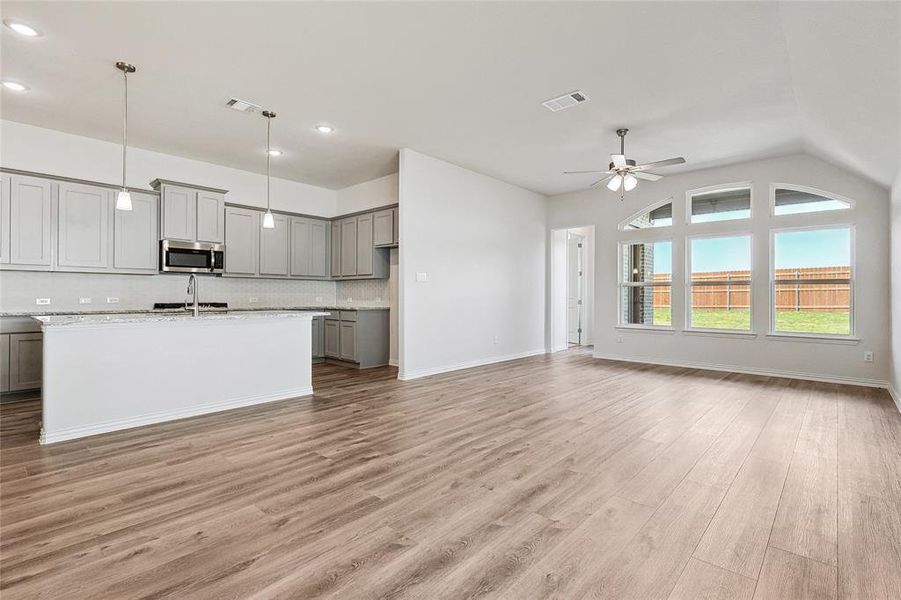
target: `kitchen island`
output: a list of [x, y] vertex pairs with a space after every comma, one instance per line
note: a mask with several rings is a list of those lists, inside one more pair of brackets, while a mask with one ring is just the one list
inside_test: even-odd
[[41, 443], [45, 444], [240, 407], [312, 394], [311, 343], [311, 320], [329, 313], [314, 311], [261, 311], [191, 315], [134, 313], [128, 314], [52, 316], [34, 317], [41, 322], [43, 334], [43, 407]]

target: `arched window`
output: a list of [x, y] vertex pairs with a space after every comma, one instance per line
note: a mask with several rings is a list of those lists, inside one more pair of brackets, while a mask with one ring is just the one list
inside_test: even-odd
[[771, 204], [774, 216], [848, 209], [853, 208], [853, 201], [836, 195], [809, 187], [791, 184], [771, 184]]
[[672, 198], [668, 198], [643, 209], [639, 213], [635, 213], [619, 224], [620, 231], [626, 231], [671, 226], [673, 217], [672, 202]]

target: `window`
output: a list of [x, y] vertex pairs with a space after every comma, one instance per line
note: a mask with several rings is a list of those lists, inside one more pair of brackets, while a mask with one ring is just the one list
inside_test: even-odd
[[749, 185], [730, 187], [704, 192], [689, 192], [690, 223], [698, 223], [751, 218], [751, 189]]
[[689, 327], [699, 329], [715, 329], [747, 331], [751, 330], [751, 236], [739, 236], [695, 238], [690, 240], [690, 280], [689, 285], [690, 303]]
[[783, 215], [826, 211], [848, 209], [852, 206], [850, 201], [830, 197], [819, 191], [798, 186], [778, 186], [774, 186], [773, 196], [774, 214], [778, 216]]
[[620, 230], [630, 230], [672, 226], [672, 202], [666, 202], [665, 204], [646, 211], [621, 224]]
[[773, 233], [773, 331], [779, 333], [823, 335], [852, 335], [851, 241], [852, 233], [849, 227], [812, 230], [781, 231]]
[[623, 244], [621, 248], [621, 324], [628, 325], [670, 327], [672, 323], [671, 315], [672, 263], [672, 241], [655, 242]]

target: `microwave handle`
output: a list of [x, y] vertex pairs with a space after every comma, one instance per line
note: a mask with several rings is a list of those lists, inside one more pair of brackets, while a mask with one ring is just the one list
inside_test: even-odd
[[215, 252], [213, 247], [211, 245], [210, 250], [210, 272], [214, 272], [215, 270]]

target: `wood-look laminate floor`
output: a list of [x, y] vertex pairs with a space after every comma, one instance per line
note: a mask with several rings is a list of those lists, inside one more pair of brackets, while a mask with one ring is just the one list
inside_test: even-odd
[[33, 401], [0, 407], [0, 594], [4, 600], [20, 598], [507, 598], [512, 599], [901, 598], [901, 417], [884, 390], [594, 360], [582, 350], [570, 351], [400, 383], [393, 368], [358, 372], [324, 364], [315, 368], [316, 396], [42, 447], [37, 444], [39, 406]]

